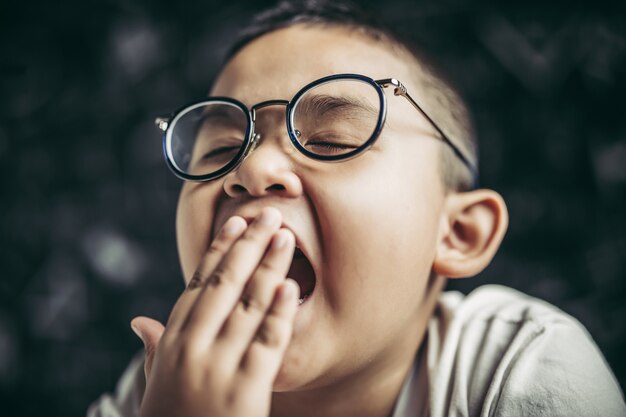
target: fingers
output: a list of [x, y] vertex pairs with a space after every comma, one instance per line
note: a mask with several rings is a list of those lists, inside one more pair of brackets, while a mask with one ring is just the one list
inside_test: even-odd
[[154, 360], [154, 356], [156, 348], [161, 338], [165, 328], [161, 323], [153, 319], [146, 317], [140, 317], [142, 316], [134, 318], [131, 322], [131, 327], [144, 344], [145, 354], [144, 372], [147, 380]]
[[[209, 346], [241, 297], [244, 286], [257, 269], [261, 260], [264, 256], [270, 241], [281, 225], [282, 219], [279, 211], [273, 208], [264, 208], [261, 214], [247, 229], [240, 239], [235, 242], [215, 269], [213, 270], [190, 312], [183, 331], [198, 341], [204, 341], [205, 346]], [[281, 258], [283, 262], [287, 263], [286, 258]]]
[[281, 366], [285, 350], [291, 338], [294, 317], [298, 309], [299, 287], [296, 282], [291, 279], [287, 279], [276, 292], [270, 309], [258, 329], [252, 342], [241, 363], [239, 375], [242, 383], [258, 381], [272, 384]]
[[[292, 323], [298, 303], [298, 287], [292, 279], [285, 285], [285, 280], [293, 255], [296, 240], [292, 232], [286, 229], [278, 230], [283, 222], [279, 211], [272, 208], [265, 208], [257, 219], [249, 226], [227, 228], [231, 222], [246, 222], [240, 218], [230, 219], [212, 244], [187, 288], [174, 307], [163, 336], [161, 352], [170, 352], [167, 357], [175, 358], [172, 363], [190, 363], [201, 364], [209, 356], [213, 365], [234, 376], [238, 374], [245, 358], [246, 367], [252, 374], [261, 373], [272, 380], [279, 368], [285, 348], [291, 335]], [[146, 360], [146, 376], [150, 373], [154, 352]], [[269, 365], [269, 377], [260, 370]], [[265, 366], [257, 361], [267, 362]]]
[[[176, 304], [165, 331], [161, 324], [145, 317], [137, 318], [131, 323], [146, 343], [146, 373], [147, 381], [142, 410], [143, 415], [174, 415], [166, 409], [170, 404], [179, 415], [191, 415], [190, 410], [201, 410], [203, 415], [235, 415], [232, 406], [243, 410], [241, 401], [233, 402], [233, 398], [257, 397], [263, 392], [269, 410], [270, 391], [280, 367], [292, 333], [293, 322], [298, 307], [299, 287], [292, 279], [285, 280], [293, 255], [295, 240], [293, 233], [286, 229], [280, 230], [282, 222], [280, 211], [267, 207], [250, 226], [244, 225], [235, 233], [221, 231], [203, 258], [197, 273]], [[251, 415], [249, 410], [236, 415]], [[258, 401], [254, 400], [254, 407], [258, 407]]]
[[167, 324], [167, 328], [169, 332], [178, 332], [183, 326], [189, 313], [208, 278], [235, 242], [247, 228], [247, 223], [243, 218], [236, 216], [229, 219], [224, 225], [214, 240], [211, 244], [197, 269], [183, 293], [173, 308]]
[[289, 230], [281, 229], [274, 236], [267, 252], [245, 287], [244, 291], [218, 335], [214, 345], [213, 350], [216, 355], [228, 351], [232, 367], [239, 366], [240, 359], [254, 339], [260, 324], [268, 312], [274, 300], [277, 289], [284, 281], [289, 269], [295, 246], [295, 238]]

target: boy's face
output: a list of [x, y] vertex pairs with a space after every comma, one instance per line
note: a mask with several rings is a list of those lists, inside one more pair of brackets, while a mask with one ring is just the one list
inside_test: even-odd
[[[308, 159], [290, 144], [285, 125], [285, 110], [283, 106], [266, 107], [257, 113], [256, 132], [261, 134], [261, 142], [236, 170], [224, 177], [208, 183], [185, 182], [181, 191], [177, 215], [177, 238], [185, 281], [189, 280], [217, 230], [232, 214], [252, 219], [264, 206], [273, 206], [282, 212], [285, 226], [292, 230], [315, 272], [315, 287], [312, 295], [299, 307], [292, 339], [275, 386], [275, 390], [294, 390], [322, 386], [367, 369], [379, 369], [398, 359], [398, 349], [415, 351], [422, 335], [420, 330], [428, 317], [422, 308], [440, 231], [441, 213], [445, 198], [439, 175], [439, 155], [441, 142], [435, 138], [431, 127], [403, 97], [394, 97], [391, 90], [386, 92], [388, 107], [386, 123], [378, 140], [372, 148], [359, 156], [343, 162], [329, 163]], [[388, 48], [360, 35], [339, 29], [295, 26], [265, 35], [245, 47], [231, 60], [217, 79], [211, 94], [236, 98], [249, 106], [270, 99], [289, 99], [306, 84], [324, 76], [340, 73], [358, 73], [375, 79], [396, 78], [403, 82], [418, 102], [425, 100], [411, 81], [416, 78], [409, 67]], [[292, 274], [307, 273], [294, 268]]]

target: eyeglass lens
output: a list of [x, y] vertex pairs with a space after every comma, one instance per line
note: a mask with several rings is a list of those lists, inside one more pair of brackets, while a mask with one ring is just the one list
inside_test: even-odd
[[371, 137], [375, 131], [380, 110], [380, 104], [378, 92], [372, 85], [356, 80], [337, 80], [319, 85], [309, 90], [299, 98], [294, 107], [292, 123], [299, 143], [307, 150], [319, 156], [337, 156], [349, 153], [363, 146]]
[[[380, 111], [380, 102], [378, 92], [374, 86], [360, 80], [340, 79], [315, 86], [301, 95], [293, 106], [291, 117], [293, 129], [292, 133], [303, 148], [316, 155], [323, 156], [340, 156], [351, 152], [364, 146], [375, 132]], [[248, 118], [244, 110], [233, 104], [226, 102], [210, 102], [205, 104], [185, 109], [175, 119], [171, 128], [171, 157], [176, 168], [188, 175], [206, 175], [218, 171], [239, 157], [247, 139]]]

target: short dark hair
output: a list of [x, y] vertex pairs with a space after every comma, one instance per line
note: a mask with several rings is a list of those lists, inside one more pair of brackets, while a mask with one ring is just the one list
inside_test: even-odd
[[[414, 43], [378, 16], [373, 16], [354, 3], [344, 0], [339, 1], [325, 0], [282, 0], [274, 6], [255, 15], [252, 20], [240, 33], [226, 55], [226, 63], [249, 43], [266, 34], [280, 29], [296, 25], [339, 27], [355, 31], [373, 40], [393, 47], [395, 52], [410, 60], [420, 74], [414, 78], [425, 92], [424, 96], [428, 97], [427, 112], [462, 151], [473, 165], [477, 166], [477, 144], [468, 106], [458, 93], [444, 77], [441, 71], [437, 71], [432, 64], [425, 59], [423, 54]], [[443, 146], [441, 156], [441, 176], [444, 187], [447, 191], [463, 191], [471, 188], [475, 180], [474, 175], [455, 154], [451, 147]]]

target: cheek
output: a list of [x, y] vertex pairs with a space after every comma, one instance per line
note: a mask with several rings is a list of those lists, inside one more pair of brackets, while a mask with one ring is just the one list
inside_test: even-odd
[[211, 231], [215, 210], [215, 192], [205, 185], [185, 183], [181, 191], [178, 203], [176, 217], [176, 230], [178, 251], [185, 282], [188, 283], [196, 269], [210, 242]]
[[342, 181], [334, 181], [333, 185], [325, 188], [330, 203], [326, 205], [326, 210], [320, 217], [324, 242], [325, 274], [329, 291], [328, 300], [338, 311], [349, 306], [345, 314], [353, 314], [354, 302], [346, 303], [346, 299], [358, 300], [358, 305], [376, 309], [391, 300], [411, 299], [413, 304], [423, 289], [422, 283], [428, 279], [435, 251], [439, 214], [443, 200], [435, 167], [428, 167], [428, 161], [404, 161], [396, 157], [395, 162], [378, 166], [374, 163], [362, 174], [353, 175]]

